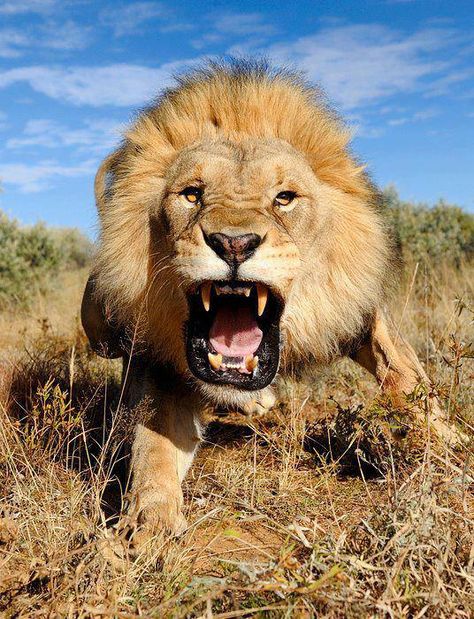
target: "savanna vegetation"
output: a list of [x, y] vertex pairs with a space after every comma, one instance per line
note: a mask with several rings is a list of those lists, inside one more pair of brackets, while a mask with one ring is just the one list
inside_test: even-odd
[[36, 293], [45, 292], [55, 279], [59, 272], [68, 269], [76, 270], [85, 267], [90, 260], [92, 253], [92, 242], [77, 229], [48, 228], [42, 222], [32, 226], [23, 226], [0, 211], [0, 308], [24, 306], [33, 299]]
[[[53, 230], [44, 226], [24, 227], [4, 216], [0, 216], [0, 586], [0, 616], [9, 617], [321, 617], [468, 618], [474, 615], [474, 475], [472, 471], [474, 376], [474, 216], [441, 201], [433, 207], [402, 202], [392, 187], [384, 192], [384, 204], [400, 236], [406, 266], [398, 297], [393, 304], [394, 319], [415, 347], [450, 418], [471, 441], [457, 450], [439, 443], [426, 427], [405, 428], [411, 403], [427, 398], [422, 390], [412, 393], [403, 416], [381, 394], [369, 375], [346, 359], [300, 383], [289, 381], [279, 384], [280, 404], [264, 417], [247, 418], [235, 411], [221, 417], [210, 410], [206, 439], [185, 483], [188, 530], [177, 540], [161, 534], [138, 551], [129, 544], [125, 507], [127, 502], [124, 445], [133, 423], [121, 404], [119, 363], [100, 359], [91, 353], [79, 324], [79, 306], [92, 245], [77, 231]], [[399, 431], [396, 441], [391, 431], [395, 424]]]

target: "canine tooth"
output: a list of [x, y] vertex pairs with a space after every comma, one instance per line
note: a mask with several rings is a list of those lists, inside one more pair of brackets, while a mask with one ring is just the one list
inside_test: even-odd
[[247, 297], [249, 297], [251, 292], [251, 288], [245, 288], [244, 291], [244, 295]]
[[258, 360], [259, 362], [258, 356], [248, 355], [245, 359], [245, 363], [246, 369], [250, 372], [252, 372], [258, 365]]
[[267, 303], [268, 297], [268, 291], [267, 287], [261, 284], [257, 284], [258, 306], [258, 316], [262, 316], [264, 312]]
[[203, 305], [206, 311], [210, 311], [211, 289], [212, 284], [209, 282], [206, 283], [202, 284], [201, 289], [201, 296]]
[[223, 360], [222, 354], [216, 354], [208, 353], [208, 356], [209, 362], [213, 369], [217, 371], [219, 370], [222, 364], [222, 358]]

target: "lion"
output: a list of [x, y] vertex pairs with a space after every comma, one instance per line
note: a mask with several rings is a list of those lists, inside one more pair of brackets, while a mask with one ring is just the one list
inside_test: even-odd
[[[276, 400], [271, 387], [277, 376], [293, 375], [303, 368], [326, 365], [346, 355], [373, 374], [382, 388], [399, 400], [428, 379], [413, 349], [391, 326], [387, 308], [391, 289], [400, 277], [400, 250], [379, 205], [378, 194], [363, 167], [349, 151], [350, 133], [319, 92], [293, 72], [273, 69], [260, 62], [230, 62], [192, 70], [135, 119], [118, 149], [103, 161], [94, 184], [101, 231], [95, 261], [82, 301], [82, 321], [93, 350], [105, 357], [123, 357], [125, 404], [132, 410], [146, 399], [152, 405], [148, 415], [137, 419], [131, 452], [132, 507], [142, 528], [152, 532], [162, 528], [179, 534], [186, 526], [181, 485], [203, 437], [203, 409], [210, 404], [251, 412], [270, 408]], [[450, 440], [453, 432], [433, 399], [430, 416], [433, 427]]]

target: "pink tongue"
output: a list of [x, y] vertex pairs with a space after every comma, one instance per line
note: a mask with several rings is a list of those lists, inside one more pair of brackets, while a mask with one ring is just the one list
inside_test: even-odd
[[219, 308], [210, 331], [210, 342], [217, 353], [228, 356], [235, 357], [250, 355], [254, 353], [258, 348], [262, 339], [263, 335], [251, 311], [250, 307], [240, 306], [233, 306], [230, 304], [223, 304]]

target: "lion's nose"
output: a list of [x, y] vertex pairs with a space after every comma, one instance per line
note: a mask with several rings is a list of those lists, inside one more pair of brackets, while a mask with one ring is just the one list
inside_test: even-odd
[[212, 233], [205, 236], [206, 243], [213, 249], [216, 254], [231, 266], [242, 263], [253, 255], [256, 249], [260, 244], [262, 240], [260, 235], [254, 233], [250, 233], [236, 236], [231, 236], [220, 233]]

